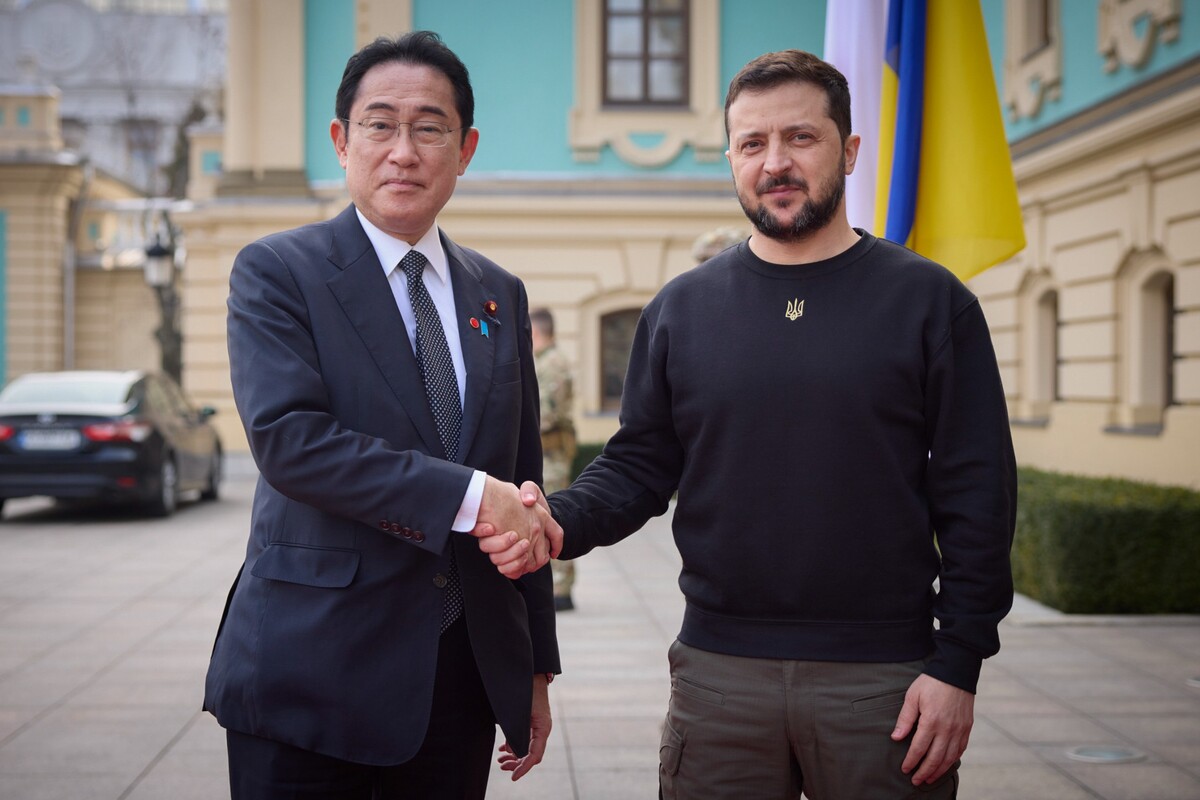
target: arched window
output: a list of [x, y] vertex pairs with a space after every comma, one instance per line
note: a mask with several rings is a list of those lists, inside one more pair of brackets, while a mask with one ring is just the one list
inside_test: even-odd
[[1023, 280], [1019, 293], [1019, 355], [1020, 369], [1018, 381], [1019, 397], [1012, 420], [1015, 424], [1044, 426], [1049, 423], [1053, 404], [1062, 399], [1060, 380], [1062, 369], [1063, 346], [1059, 312], [1059, 289], [1048, 271], [1030, 272]]
[[1121, 312], [1122, 340], [1121, 397], [1116, 423], [1108, 429], [1112, 432], [1155, 435], [1161, 433], [1167, 407], [1178, 402], [1174, 374], [1177, 351], [1175, 340], [1175, 282], [1173, 272], [1166, 266], [1160, 252], [1137, 254], [1122, 271], [1121, 290]]
[[1032, 399], [1036, 404], [1047, 404], [1061, 399], [1058, 378], [1059, 370], [1059, 334], [1058, 293], [1054, 290], [1047, 290], [1039, 297], [1036, 305], [1035, 334], [1035, 367], [1033, 372]]
[[1171, 273], [1163, 271], [1155, 274], [1143, 283], [1138, 297], [1141, 318], [1140, 333], [1142, 341], [1139, 379], [1142, 389], [1142, 401], [1144, 405], [1161, 409], [1176, 402], [1174, 394], [1174, 281]]
[[636, 308], [613, 311], [600, 317], [600, 378], [601, 400], [600, 409], [604, 412], [619, 412], [624, 382], [635, 331], [642, 310]]

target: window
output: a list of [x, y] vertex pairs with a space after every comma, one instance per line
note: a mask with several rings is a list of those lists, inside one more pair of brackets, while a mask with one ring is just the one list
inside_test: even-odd
[[723, 120], [724, 86], [720, 85], [719, 0], [575, 0], [575, 103], [569, 114], [569, 138], [575, 160], [595, 163], [607, 147], [626, 164], [651, 168], [665, 166], [689, 146], [698, 162], [719, 162], [726, 148]]
[[1048, 0], [1024, 0], [1026, 6], [1023, 21], [1024, 29], [1022, 43], [1025, 58], [1028, 58], [1050, 44], [1050, 12]]
[[1062, 38], [1059, 28], [1059, 0], [1022, 0], [1005, 4], [1006, 18], [1004, 72], [1004, 103], [1013, 121], [1026, 117], [1036, 118], [1046, 100], [1058, 101], [1061, 97], [1062, 55]]
[[641, 309], [626, 309], [603, 315], [600, 320], [601, 360], [601, 412], [617, 412], [620, 408], [623, 386], [636, 327], [641, 314]]
[[1059, 288], [1048, 271], [1032, 271], [1023, 278], [1019, 292], [1019, 326], [1017, 346], [1019, 355], [1018, 398], [1014, 411], [1013, 422], [1018, 424], [1044, 426], [1050, 423], [1054, 403], [1062, 400], [1060, 379], [1063, 369], [1062, 327], [1059, 314]]
[[1121, 270], [1119, 295], [1122, 333], [1121, 349], [1120, 398], [1115, 424], [1106, 429], [1112, 432], [1156, 435], [1161, 433], [1167, 408], [1178, 403], [1175, 369], [1178, 352], [1175, 340], [1175, 275], [1163, 262], [1161, 252], [1148, 251], [1133, 256]]
[[1175, 402], [1173, 373], [1174, 363], [1174, 282], [1170, 273], [1160, 272], [1145, 282], [1140, 293], [1140, 302], [1142, 309], [1142, 335], [1144, 339], [1144, 349], [1141, 373], [1141, 383], [1144, 391], [1143, 400], [1148, 405], [1162, 408]]
[[1037, 303], [1036, 318], [1036, 364], [1034, 372], [1034, 384], [1032, 388], [1032, 398], [1035, 403], [1042, 404], [1061, 400], [1058, 381], [1059, 354], [1058, 335], [1058, 293], [1052, 290], [1042, 294]]
[[605, 0], [604, 15], [604, 104], [610, 106], [615, 105], [684, 106], [688, 105], [688, 65], [689, 61], [688, 0]]

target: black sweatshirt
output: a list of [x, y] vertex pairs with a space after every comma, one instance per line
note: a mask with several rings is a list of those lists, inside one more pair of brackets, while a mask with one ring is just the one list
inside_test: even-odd
[[565, 532], [564, 559], [619, 541], [665, 510], [672, 493], [679, 490], [672, 531], [683, 560], [680, 582], [687, 603], [680, 641], [697, 648], [742, 656], [824, 661], [897, 662], [931, 657], [926, 673], [973, 693], [983, 659], [999, 650], [997, 626], [1012, 604], [1009, 558], [1016, 503], [1015, 466], [1005, 402], [990, 335], [977, 299], [950, 272], [902, 247], [863, 233], [859, 242], [833, 259], [800, 265], [776, 265], [758, 259], [744, 242], [668, 283], [640, 316], [625, 385], [619, 430], [570, 489], [552, 495], [550, 503]]

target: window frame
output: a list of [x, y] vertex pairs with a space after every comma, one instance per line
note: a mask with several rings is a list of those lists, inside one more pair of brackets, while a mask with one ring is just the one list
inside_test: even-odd
[[684, 106], [605, 106], [602, 67], [605, 34], [600, 33], [604, 22], [605, 0], [575, 0], [575, 103], [568, 113], [568, 135], [573, 157], [578, 162], [598, 162], [607, 147], [621, 160], [636, 167], [655, 168], [667, 165], [687, 147], [692, 147], [697, 162], [719, 162], [726, 149], [723, 109], [723, 92], [720, 86], [719, 0], [689, 0], [688, 52], [690, 57], [688, 72], [688, 104]]
[[[691, 69], [690, 32], [690, 0], [678, 0], [680, 7], [678, 11], [652, 9], [654, 0], [640, 0], [641, 6], [637, 11], [615, 10], [611, 8], [612, 0], [603, 0], [601, 26], [603, 41], [600, 53], [602, 62], [600, 69], [602, 102], [605, 108], [630, 109], [687, 109], [690, 105], [689, 77]], [[651, 66], [654, 61], [672, 61], [681, 64], [681, 96], [676, 100], [657, 100], [651, 97]], [[680, 19], [682, 30], [681, 52], [678, 56], [656, 57], [651, 51], [652, 24], [656, 19]], [[640, 46], [637, 56], [613, 55], [610, 46], [610, 24], [614, 18], [637, 19], [640, 23]], [[640, 90], [638, 99], [618, 99], [611, 96], [610, 67], [614, 61], [635, 62], [639, 65]]]

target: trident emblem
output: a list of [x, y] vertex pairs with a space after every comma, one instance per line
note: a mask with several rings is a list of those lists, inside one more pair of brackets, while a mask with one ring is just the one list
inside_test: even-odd
[[788, 302], [788, 303], [785, 315], [789, 321], [794, 321], [803, 315], [804, 311], [804, 300], [795, 299]]

